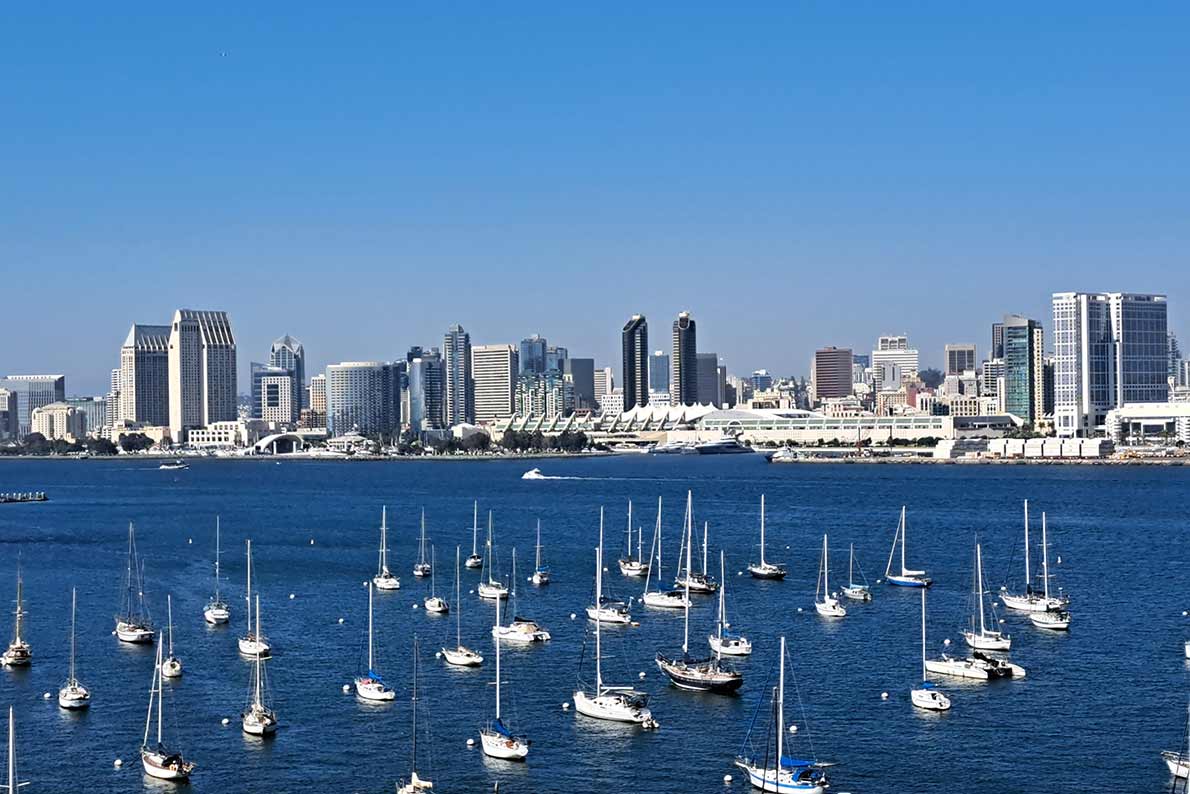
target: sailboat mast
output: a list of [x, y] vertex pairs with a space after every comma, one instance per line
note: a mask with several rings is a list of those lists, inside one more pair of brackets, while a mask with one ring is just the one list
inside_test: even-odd
[[431, 548], [431, 597], [436, 597], [436, 552], [433, 546]]
[[75, 665], [76, 651], [76, 604], [77, 588], [72, 588], [72, 610], [71, 633], [71, 644], [69, 674], [69, 683], [74, 685], [76, 677]]
[[785, 731], [783, 708], [785, 672], [785, 638], [783, 635], [780, 639], [780, 668], [778, 688], [776, 737], [777, 749], [777, 762], [775, 782], [779, 782], [783, 753], [783, 735]]
[[1029, 532], [1028, 505], [1027, 498], [1024, 502], [1024, 547], [1025, 569], [1025, 593], [1028, 594], [1032, 592], [1032, 584], [1030, 574]]
[[849, 587], [854, 584], [853, 576], [854, 562], [854, 544], [852, 543], [849, 547]]
[[632, 502], [629, 498], [627, 509], [627, 521], [626, 538], [625, 557], [631, 557], [631, 546], [632, 524]]
[[976, 545], [976, 576], [977, 596], [979, 604], [979, 627], [981, 636], [985, 633], [984, 591], [982, 577], [981, 545], [977, 542]]
[[724, 627], [725, 621], [725, 557], [724, 552], [721, 548], [720, 557], [720, 580], [721, 584], [719, 594], [719, 616], [717, 630], [718, 640], [716, 650], [716, 661], [720, 663]]
[[[262, 654], [258, 653], [255, 656], [255, 678], [253, 704], [259, 709], [262, 705]], [[260, 616], [259, 593], [256, 596], [256, 624], [255, 628], [257, 637], [261, 637], [260, 622]]]
[[[501, 717], [501, 692], [500, 688], [501, 684], [501, 664], [500, 660], [501, 656], [500, 650], [501, 642], [497, 636], [495, 654], [496, 659], [495, 668], [495, 717], [498, 722]], [[500, 599], [496, 599], [496, 627], [501, 626], [500, 611]]]
[[684, 621], [684, 635], [682, 649], [684, 657], [688, 655], [689, 615], [690, 605], [691, 554], [692, 540], [692, 494], [688, 491], [686, 518], [686, 563]]
[[762, 493], [761, 498], [760, 535], [760, 565], [763, 566], [765, 562], [764, 556], [765, 550], [765, 495]]
[[373, 602], [372, 585], [370, 581], [368, 584], [368, 661], [369, 675], [371, 675], [374, 668], [373, 647]]
[[921, 641], [922, 679], [926, 681], [926, 625], [925, 621], [926, 607], [926, 588], [921, 588]]
[[17, 792], [16, 775], [15, 742], [15, 732], [14, 709], [11, 705], [9, 709], [8, 730], [7, 792]]
[[540, 525], [541, 524], [540, 519], [537, 519], [536, 536], [535, 561], [535, 572], [540, 571], [541, 569], [541, 545], [540, 534], [541, 530]]
[[161, 651], [161, 645], [158, 641], [156, 651], [156, 655], [157, 663], [154, 668], [150, 689], [150, 698], [147, 710], [145, 727], [142, 742], [142, 746], [147, 747], [149, 733], [152, 722], [152, 718], [154, 703], [154, 698], [157, 682], [157, 676], [160, 669]]
[[24, 612], [23, 607], [23, 580], [18, 562], [17, 591], [17, 598], [15, 616], [15, 624], [14, 628], [15, 634], [15, 641], [19, 643], [22, 638]]
[[702, 550], [702, 572], [704, 577], [706, 576], [708, 568], [708, 526], [709, 522], [704, 521], [704, 528]]
[[382, 519], [379, 558], [378, 573], [382, 574], [386, 571], [387, 566], [386, 513], [386, 505], [382, 505]]
[[172, 621], [172, 594], [167, 594], [167, 611], [168, 631], [169, 641], [168, 639], [169, 654], [172, 658], [173, 654], [173, 644]]
[[472, 554], [473, 556], [477, 554], [478, 511], [478, 503], [476, 499], [473, 504], [473, 545]]
[[461, 647], [461, 605], [460, 564], [461, 550], [459, 546], [456, 546], [456, 569], [455, 573], [456, 587], [456, 602], [455, 606], [456, 618], [456, 646]]
[[159, 748], [162, 744], [163, 719], [162, 717], [164, 693], [163, 688], [162, 655], [162, 644], [158, 641], [157, 650], [157, 662], [155, 676], [157, 680], [158, 695], [157, 698], [157, 744]]
[[418, 641], [415, 635], [414, 640], [413, 667], [413, 682], [411, 704], [413, 713], [412, 718], [413, 729], [412, 730], [412, 753], [411, 770], [413, 775], [416, 775], [417, 741], [417, 682], [418, 652]]
[[215, 601], [220, 602], [220, 566], [221, 538], [220, 518], [217, 514], [216, 523], [216, 548], [215, 571]]
[[823, 550], [823, 591], [824, 601], [829, 595], [829, 559], [828, 536], [824, 533]]
[[903, 504], [901, 514], [901, 525], [900, 529], [901, 541], [901, 572], [903, 577], [905, 575], [906, 567], [905, 563], [907, 536], [906, 517], [906, 510]]
[[421, 513], [421, 534], [419, 548], [420, 563], [425, 564], [425, 542], [426, 538], [425, 533], [425, 510], [423, 506]]
[[596, 622], [595, 632], [596, 650], [596, 687], [595, 692], [597, 697], [602, 694], [603, 687], [601, 669], [601, 620], [599, 620], [599, 612], [602, 600], [602, 547], [604, 511], [602, 505], [600, 511], [600, 518], [599, 545], [596, 551]]
[[481, 565], [487, 570], [487, 582], [490, 584], [494, 582], [492, 575], [492, 548], [493, 518], [492, 511], [488, 510], [488, 521], [487, 536], [485, 544], [485, 554]]
[[247, 627], [248, 637], [252, 639], [252, 632], [253, 628], [252, 619], [252, 576], [252, 566], [251, 539], [246, 540], [247, 548], [247, 593], [246, 597], [247, 605]]
[[1046, 518], [1046, 514], [1043, 510], [1042, 515], [1042, 535], [1043, 557], [1044, 599], [1045, 597], [1048, 607], [1049, 591], [1048, 554], [1047, 541]]

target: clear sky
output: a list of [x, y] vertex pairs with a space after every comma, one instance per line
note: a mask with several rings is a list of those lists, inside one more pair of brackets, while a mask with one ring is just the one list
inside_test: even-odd
[[881, 332], [907, 332], [927, 363], [941, 363], [944, 342], [973, 341], [986, 354], [990, 323], [1006, 312], [1029, 313], [1050, 329], [1049, 293], [1056, 290], [1163, 291], [1170, 295], [1171, 325], [1190, 348], [1190, 46], [1190, 3], [788, 2], [767, 3], [189, 3], [10, 3], [0, 17], [0, 372], [65, 372], [69, 392], [103, 392], [130, 322], [167, 322], [177, 306], [230, 311], [244, 369], [284, 332], [304, 340], [314, 372], [330, 360], [395, 358], [412, 344], [438, 344], [447, 325], [461, 321], [476, 343], [513, 342], [533, 332], [619, 369], [619, 328], [634, 311], [648, 315], [653, 347], [668, 347], [669, 323], [682, 308], [695, 312], [701, 347], [724, 355], [731, 372], [807, 373], [810, 351], [827, 343], [867, 350]]

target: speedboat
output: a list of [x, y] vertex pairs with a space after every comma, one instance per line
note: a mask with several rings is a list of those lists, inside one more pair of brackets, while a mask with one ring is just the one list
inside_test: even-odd
[[649, 454], [682, 454], [690, 447], [689, 443], [675, 440], [659, 444], [656, 444], [648, 449]]
[[796, 451], [791, 447], [782, 447], [768, 457], [769, 462], [774, 463], [792, 463], [797, 462], [802, 459], [802, 454]]
[[741, 443], [735, 438], [731, 436], [723, 436], [722, 438], [695, 444], [694, 449], [699, 454], [730, 454], [753, 453], [753, 449]]
[[539, 468], [533, 468], [522, 475], [522, 480], [541, 480], [546, 479]]
[[508, 625], [497, 625], [492, 627], [492, 636], [499, 640], [526, 644], [551, 640], [551, 634], [533, 620], [515, 616]]
[[161, 470], [184, 470], [189, 468], [189, 465], [180, 459], [172, 462], [164, 462], [160, 464], [158, 468]]

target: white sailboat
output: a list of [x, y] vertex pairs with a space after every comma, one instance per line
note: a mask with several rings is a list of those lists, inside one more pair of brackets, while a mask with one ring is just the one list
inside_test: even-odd
[[[588, 619], [601, 623], [622, 624], [631, 624], [631, 617], [628, 607], [624, 602], [603, 596], [602, 591], [603, 570], [601, 565], [598, 574], [598, 580], [596, 586], [596, 598], [595, 603], [585, 608]], [[603, 526], [604, 512], [601, 506], [600, 511], [599, 546], [601, 559], [603, 544]]]
[[58, 702], [61, 708], [69, 710], [77, 710], [86, 708], [90, 705], [91, 697], [89, 690], [79, 681], [76, 675], [76, 607], [77, 601], [76, 588], [72, 588], [72, 607], [70, 653], [68, 678], [58, 692]]
[[[163, 742], [163, 702], [164, 698], [163, 679], [161, 674], [163, 658], [163, 642], [159, 641], [157, 648], [144, 734], [140, 751], [144, 771], [152, 777], [164, 780], [181, 781], [188, 780], [196, 764], [185, 759], [181, 753], [168, 749]], [[156, 740], [154, 745], [149, 745], [150, 733], [154, 719], [154, 705], [156, 705]]]
[[[1043, 591], [1041, 595], [1041, 603], [1051, 605], [1046, 611], [1029, 611], [1029, 620], [1037, 627], [1057, 631], [1068, 631], [1071, 623], [1071, 613], [1062, 606], [1066, 602], [1061, 599], [1052, 597], [1049, 588], [1050, 575], [1048, 567], [1048, 558], [1046, 520], [1046, 515], [1043, 511], [1042, 516], [1043, 582]], [[1060, 606], [1052, 606], [1055, 602]]]
[[508, 588], [494, 576], [493, 523], [491, 510], [489, 511], [488, 520], [488, 529], [484, 556], [482, 562], [481, 581], [477, 587], [479, 597], [487, 600], [508, 598]]
[[[659, 496], [656, 523], [649, 562], [646, 572], [646, 581], [642, 601], [647, 606], [658, 608], [677, 609], [684, 609], [689, 602], [685, 595], [684, 590], [660, 590], [654, 591], [650, 590], [653, 570], [658, 571], [658, 582], [663, 572], [662, 559], [662, 530], [661, 526], [662, 500]], [[654, 549], [656, 553], [656, 567], [653, 566], [654, 559], [653, 554]]]
[[[737, 757], [735, 765], [747, 773], [751, 786], [764, 792], [774, 792], [778, 794], [823, 794], [830, 785], [823, 765], [814, 760], [793, 758], [786, 755], [784, 744], [786, 730], [784, 712], [785, 674], [785, 637], [781, 636], [779, 645], [780, 665], [778, 685], [773, 692], [769, 736], [765, 743], [763, 757], [754, 759], [743, 755]], [[775, 754], [770, 758], [768, 748], [775, 745]]]
[[183, 672], [183, 666], [181, 661], [174, 653], [172, 618], [172, 596], [167, 593], [167, 623], [168, 653], [162, 663], [162, 675], [166, 678], [176, 678], [181, 676]]
[[386, 685], [380, 675], [375, 671], [374, 658], [373, 601], [373, 588], [369, 582], [368, 589], [368, 668], [366, 673], [355, 678], [354, 683], [356, 695], [361, 699], [369, 701], [393, 701], [396, 695], [395, 691]]
[[31, 647], [22, 634], [25, 615], [23, 604], [23, 579], [18, 561], [16, 596], [16, 607], [14, 613], [14, 629], [13, 638], [4, 653], [0, 655], [0, 666], [9, 667], [19, 667], [30, 666], [32, 657]]
[[[689, 652], [689, 593], [691, 585], [691, 576], [685, 579], [687, 605], [684, 610], [684, 630], [681, 657], [669, 657], [659, 652], [656, 657], [658, 667], [676, 687], [687, 690], [727, 694], [734, 693], [742, 686], [743, 676], [736, 670], [723, 666], [719, 651], [711, 658], [692, 658]], [[689, 572], [691, 561], [692, 533], [692, 497], [688, 491], [686, 518], [686, 565]], [[721, 620], [719, 626], [721, 631], [722, 625]]]
[[[265, 736], [274, 734], [278, 726], [277, 714], [265, 702], [266, 689], [265, 674], [265, 658], [258, 655], [254, 661], [249, 703], [241, 715], [242, 731], [247, 734], [257, 736]], [[260, 635], [260, 618], [259, 595], [256, 595], [256, 634]]]
[[822, 552], [816, 585], [815, 608], [818, 614], [824, 617], [839, 618], [846, 616], [847, 612], [835, 594], [831, 593], [829, 587], [829, 562], [828, 537], [824, 533]]
[[483, 661], [483, 657], [461, 644], [461, 611], [462, 607], [460, 577], [460, 565], [461, 549], [456, 545], [456, 567], [455, 572], [456, 594], [455, 610], [456, 616], [456, 646], [452, 648], [443, 647], [441, 653], [448, 663], [457, 666], [479, 666]]
[[[512, 733], [504, 724], [501, 714], [501, 656], [500, 643], [498, 640], [495, 644], [495, 717], [480, 732], [482, 749], [485, 755], [495, 758], [509, 760], [524, 760], [528, 755], [530, 742], [527, 738]], [[493, 634], [499, 637], [496, 633], [500, 627], [500, 600], [495, 602], [496, 612], [496, 622], [493, 628]]]
[[[1190, 706], [1187, 708], [1187, 729], [1186, 733], [1187, 743], [1186, 752], [1170, 751], [1162, 751], [1161, 756], [1166, 765], [1169, 772], [1175, 779], [1185, 779], [1190, 780]], [[1176, 784], [1169, 789], [1173, 791]], [[11, 708], [10, 710], [10, 722], [11, 720]], [[10, 770], [10, 781], [12, 780]], [[10, 746], [10, 755], [12, 751]]]
[[136, 550], [134, 525], [130, 521], [129, 528], [128, 557], [124, 593], [121, 610], [116, 619], [116, 635], [120, 641], [137, 644], [152, 643], [155, 636], [155, 630], [144, 600], [143, 583], [143, 573]]
[[7, 794], [16, 794], [19, 788], [23, 787], [29, 783], [19, 783], [17, 779], [17, 764], [15, 738], [15, 728], [14, 709], [10, 705], [8, 719], [7, 760], [7, 786], [4, 787]]
[[[976, 541], [975, 550], [975, 569], [973, 578], [972, 611], [969, 626], [962, 631], [966, 644], [975, 650], [1008, 651], [1011, 647], [1011, 637], [996, 629], [988, 628], [986, 620], [985, 592], [983, 582], [981, 547]], [[995, 621], [996, 617], [993, 609], [991, 618]]]
[[708, 642], [713, 651], [721, 655], [738, 656], [744, 656], [752, 654], [752, 644], [746, 637], [731, 631], [726, 615], [725, 598], [726, 581], [725, 574], [725, 556], [722, 549], [720, 553], [721, 571], [720, 579], [723, 583], [719, 592], [719, 606], [716, 632], [708, 636]]
[[[908, 587], [929, 587], [933, 580], [926, 576], [925, 570], [914, 570], [906, 567], [906, 508], [902, 506], [898, 527], [895, 535], [885, 573], [885, 580], [892, 585]], [[898, 540], [900, 544], [900, 573], [894, 573], [892, 569], [892, 562], [898, 546]]]
[[532, 583], [537, 586], [549, 585], [551, 579], [550, 569], [544, 564], [542, 552], [541, 535], [541, 523], [539, 518], [537, 521], [537, 527], [535, 551], [535, 563], [534, 572], [531, 578]]
[[492, 636], [498, 640], [527, 644], [547, 641], [551, 639], [550, 633], [544, 629], [534, 620], [520, 616], [517, 612], [517, 595], [516, 552], [515, 547], [512, 552], [512, 565], [510, 579], [512, 584], [509, 601], [511, 617], [507, 625], [501, 625], [499, 618], [499, 599], [496, 599], [497, 607], [497, 620], [492, 629]]
[[849, 550], [849, 575], [848, 584], [841, 589], [844, 596], [852, 600], [864, 602], [872, 601], [872, 593], [861, 566], [858, 572], [863, 580], [862, 584], [856, 582], [854, 577], [857, 564], [854, 557], [854, 544], [851, 544]]
[[465, 566], [470, 569], [475, 569], [482, 568], [483, 564], [483, 557], [478, 554], [477, 548], [478, 526], [478, 503], [476, 499], [473, 506], [473, 541], [472, 552], [465, 562]]
[[247, 634], [237, 640], [239, 653], [250, 658], [261, 656], [267, 657], [271, 655], [271, 647], [266, 638], [257, 634], [253, 623], [252, 580], [252, 543], [250, 539], [246, 541], [246, 553], [247, 565], [246, 570], [247, 584], [245, 601], [247, 605], [246, 613], [247, 621]]
[[411, 701], [412, 721], [412, 745], [410, 778], [408, 782], [402, 780], [397, 787], [397, 794], [416, 794], [428, 790], [432, 790], [434, 785], [432, 781], [419, 777], [417, 770], [417, 728], [418, 694], [417, 684], [418, 676], [418, 640], [415, 634], [413, 648], [413, 681]]
[[[643, 726], [655, 725], [648, 703], [648, 695], [629, 686], [606, 686], [602, 678], [601, 621], [595, 621], [595, 688], [589, 692], [580, 687], [573, 692], [575, 711], [586, 716], [603, 720], [639, 724]], [[603, 569], [602, 546], [596, 549], [596, 603], [602, 598], [602, 575]]]
[[765, 495], [761, 494], [759, 562], [749, 564], [748, 569], [753, 578], [772, 580], [783, 580], [787, 572], [783, 564], [766, 561], [765, 556]]
[[922, 682], [920, 686], [911, 690], [911, 701], [914, 706], [925, 710], [940, 711], [950, 710], [951, 706], [951, 700], [939, 690], [928, 679], [926, 660], [926, 626], [925, 622], [926, 604], [926, 589], [921, 587], [921, 642]]
[[436, 572], [434, 568], [436, 562], [435, 557], [435, 549], [431, 546], [431, 594], [423, 599], [424, 608], [428, 613], [435, 614], [443, 614], [448, 613], [450, 608], [448, 602], [436, 594]]
[[[1029, 538], [1029, 509], [1028, 500], [1024, 500], [1024, 546], [1025, 580], [1024, 593], [1011, 593], [1003, 586], [998, 596], [1006, 608], [1026, 612], [1045, 612], [1064, 609], [1070, 601], [1064, 597], [1060, 598], [1039, 594], [1034, 590], [1030, 567], [1031, 561]], [[1044, 528], [1044, 512], [1043, 515], [1043, 557], [1047, 556]], [[1046, 589], [1048, 594], [1048, 573], [1046, 579]]]
[[632, 500], [628, 501], [625, 555], [617, 561], [622, 575], [633, 577], [647, 576], [649, 564], [642, 559], [643, 543], [643, 529], [638, 532], [637, 550], [635, 556], [632, 551]]
[[[702, 541], [702, 570], [698, 572], [692, 571], [688, 562], [684, 572], [680, 567], [675, 579], [675, 588], [684, 588], [689, 584], [689, 592], [706, 594], [716, 592], [719, 586], [717, 582], [708, 573], [708, 522], [704, 522], [704, 529]], [[692, 543], [694, 539], [691, 532], [689, 542]], [[681, 560], [681, 550], [678, 558]]]
[[230, 619], [230, 610], [228, 605], [223, 599], [220, 593], [221, 578], [220, 573], [221, 539], [220, 519], [217, 515], [216, 534], [216, 549], [214, 571], [214, 592], [204, 609], [204, 620], [211, 625], [227, 624]]
[[413, 572], [416, 577], [425, 577], [430, 575], [432, 571], [432, 564], [426, 557], [425, 508], [421, 509], [421, 527], [419, 547], [419, 555], [418, 562], [414, 564]]
[[377, 573], [373, 576], [372, 581], [377, 590], [384, 591], [394, 591], [400, 589], [400, 581], [398, 577], [392, 574], [387, 563], [387, 510], [385, 504], [382, 508], [382, 521], [380, 531], [380, 541], [378, 565]]

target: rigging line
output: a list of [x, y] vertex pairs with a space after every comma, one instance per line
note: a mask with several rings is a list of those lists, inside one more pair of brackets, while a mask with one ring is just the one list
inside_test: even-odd
[[[791, 654], [787, 648], [786, 655], [789, 661], [789, 668], [791, 677], [793, 682], [799, 710], [802, 720], [805, 724], [807, 739], [814, 761], [817, 762], [818, 758], [813, 738], [813, 732], [811, 729], [806, 711], [802, 699], [795, 666], [794, 667]], [[783, 724], [779, 729], [786, 730]]]

